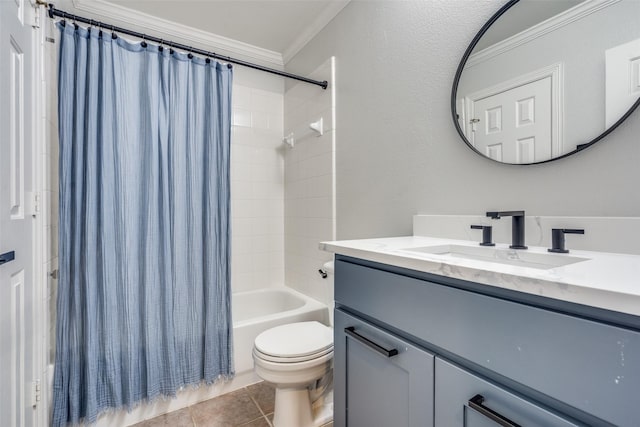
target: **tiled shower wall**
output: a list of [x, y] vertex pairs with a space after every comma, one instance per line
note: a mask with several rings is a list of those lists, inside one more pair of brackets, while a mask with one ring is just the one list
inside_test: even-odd
[[[322, 269], [324, 263], [333, 260], [333, 255], [319, 250], [318, 242], [335, 239], [334, 155], [335, 151], [334, 59], [330, 58], [309, 76], [314, 79], [329, 81], [331, 85], [325, 91], [317, 86], [300, 83], [293, 86], [285, 93], [285, 136], [293, 133], [294, 147], [285, 149], [285, 284], [332, 307], [333, 303], [333, 274], [324, 280], [317, 270]], [[319, 136], [309, 129], [309, 124], [323, 118], [323, 135]]]
[[261, 80], [238, 76], [238, 66], [232, 95], [233, 116], [231, 162], [232, 263], [232, 290], [237, 292], [284, 285], [284, 163], [282, 142], [283, 116], [283, 92], [281, 79], [273, 88], [259, 84]]

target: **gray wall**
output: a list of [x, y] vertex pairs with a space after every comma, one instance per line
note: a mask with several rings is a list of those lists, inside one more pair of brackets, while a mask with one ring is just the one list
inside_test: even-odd
[[480, 157], [462, 143], [453, 126], [449, 107], [452, 80], [460, 58], [470, 41], [482, 25], [504, 2], [488, 0], [362, 1], [354, 0], [287, 65], [288, 72], [308, 73], [324, 58], [336, 55], [336, 132], [337, 238], [341, 239], [411, 234], [411, 218], [413, 214], [476, 214], [495, 209], [524, 209], [530, 215], [589, 216], [640, 216], [640, 112], [636, 113], [609, 137], [582, 153], [548, 164], [529, 166], [502, 165]]

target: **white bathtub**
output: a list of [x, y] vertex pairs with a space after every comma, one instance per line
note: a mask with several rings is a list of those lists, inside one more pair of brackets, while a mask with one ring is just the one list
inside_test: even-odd
[[232, 294], [232, 309], [234, 341], [234, 360], [236, 375], [253, 370], [252, 350], [254, 341], [257, 335], [272, 327], [288, 323], [315, 320], [325, 324], [329, 323], [329, 308], [325, 305], [289, 288], [269, 288]]

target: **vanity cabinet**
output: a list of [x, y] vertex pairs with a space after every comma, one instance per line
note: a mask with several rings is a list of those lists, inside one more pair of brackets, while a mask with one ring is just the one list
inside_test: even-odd
[[336, 334], [334, 348], [334, 371], [342, 373], [333, 380], [341, 384], [334, 389], [334, 425], [339, 426], [387, 426], [428, 427], [433, 426], [433, 412], [434, 356], [428, 352], [371, 324], [338, 310], [335, 314], [334, 323]]
[[[578, 316], [573, 309], [564, 311], [556, 304], [553, 310], [530, 299], [524, 302], [506, 297], [497, 297], [485, 286], [337, 255], [335, 283], [335, 427], [434, 425], [440, 427], [499, 425], [471, 407], [470, 400], [478, 394], [484, 396], [486, 405], [517, 425], [530, 426], [640, 426], [640, 328], [613, 323], [609, 315], [606, 322], [590, 316], [588, 308]], [[355, 328], [385, 348], [410, 349], [415, 359], [431, 365], [431, 371], [421, 367], [424, 384], [411, 386], [404, 377], [418, 378], [409, 368], [396, 366], [395, 356], [384, 357], [352, 337], [346, 328]], [[394, 420], [362, 416], [366, 411], [378, 411]], [[412, 408], [421, 404], [428, 409], [416, 421]], [[384, 398], [394, 402], [392, 412], [377, 402]], [[394, 370], [385, 371], [381, 366], [393, 366], [401, 375], [394, 379]]]

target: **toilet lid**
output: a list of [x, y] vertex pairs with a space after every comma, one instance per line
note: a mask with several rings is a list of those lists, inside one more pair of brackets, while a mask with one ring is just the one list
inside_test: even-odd
[[263, 332], [256, 337], [255, 342], [255, 348], [261, 353], [271, 356], [282, 358], [294, 358], [312, 355], [318, 353], [325, 352], [333, 346], [333, 330], [330, 328], [316, 321], [293, 323], [275, 327]]

